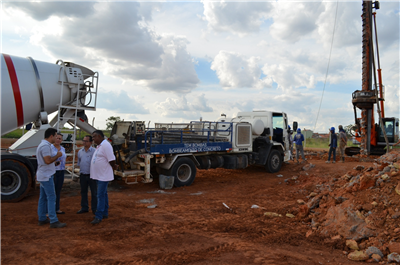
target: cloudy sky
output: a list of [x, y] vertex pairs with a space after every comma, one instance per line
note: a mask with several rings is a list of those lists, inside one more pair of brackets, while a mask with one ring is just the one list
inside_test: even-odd
[[[141, 120], [155, 122], [188, 122], [192, 120], [217, 120], [222, 112], [233, 118], [238, 111], [267, 110], [287, 112], [290, 123], [297, 120], [301, 128], [314, 129], [318, 132], [327, 132], [328, 127], [354, 123], [353, 107], [351, 103], [352, 92], [361, 88], [361, 1], [255, 1], [251, 2], [219, 1], [112, 2], [76, 1], [63, 2], [47, 1], [37, 2], [1, 1], [1, 52], [24, 57], [30, 56], [37, 60], [55, 63], [57, 59], [78, 63], [100, 73], [97, 112], [87, 112], [90, 122], [95, 116], [95, 127], [105, 129], [105, 120], [111, 116], [118, 116], [126, 120]], [[386, 116], [399, 116], [399, 1], [380, 1], [381, 9], [377, 11], [377, 22], [382, 73], [386, 92]]]

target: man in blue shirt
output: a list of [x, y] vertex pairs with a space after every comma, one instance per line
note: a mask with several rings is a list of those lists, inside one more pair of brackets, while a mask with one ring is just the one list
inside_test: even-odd
[[89, 186], [91, 193], [91, 208], [94, 215], [97, 209], [97, 181], [90, 178], [90, 168], [92, 157], [96, 149], [92, 147], [92, 142], [93, 140], [91, 135], [87, 135], [83, 138], [84, 148], [80, 149], [78, 153], [78, 160], [77, 164], [80, 168], [80, 175], [81, 197], [81, 209], [76, 213], [79, 214], [85, 213], [89, 211], [88, 200], [88, 192]]
[[331, 138], [329, 146], [330, 147], [328, 157], [328, 161], [327, 159], [326, 163], [330, 163], [331, 154], [333, 153], [333, 159], [332, 163], [336, 163], [336, 155], [337, 139], [337, 135], [335, 133], [335, 128], [333, 127], [330, 128]]
[[296, 146], [296, 159], [298, 164], [299, 162], [299, 154], [301, 153], [303, 161], [306, 161], [306, 159], [304, 155], [304, 152], [302, 142], [304, 141], [304, 137], [302, 133], [300, 128], [297, 129], [297, 133], [298, 134], [294, 135], [293, 140], [295, 142]]
[[[57, 130], [53, 128], [49, 128], [45, 131], [44, 138], [39, 145], [36, 151], [37, 162], [38, 166], [36, 174], [37, 181], [40, 183], [40, 195], [38, 205], [38, 214], [39, 220], [38, 225], [41, 226], [50, 223], [50, 228], [61, 228], [66, 226], [66, 224], [59, 222], [56, 212], [56, 196], [54, 184], [54, 176], [56, 172], [55, 164], [54, 163], [58, 158], [62, 156], [62, 152], [57, 152], [55, 156], [52, 156], [51, 144], [55, 143], [56, 136]], [[49, 219], [47, 219], [46, 214], [47, 212]]]

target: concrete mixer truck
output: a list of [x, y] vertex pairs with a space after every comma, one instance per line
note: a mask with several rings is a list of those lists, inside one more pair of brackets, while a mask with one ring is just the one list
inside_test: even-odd
[[[252, 112], [239, 112], [236, 117], [228, 120], [224, 114], [216, 122], [202, 121], [193, 121], [189, 123], [156, 123], [154, 129], [146, 128], [144, 121], [120, 121], [115, 123], [110, 136], [116, 155], [119, 170], [114, 171], [115, 175], [125, 179], [126, 184], [133, 184], [139, 181], [146, 183], [152, 182], [154, 174], [159, 174], [160, 186], [170, 184], [169, 179], [173, 179], [173, 186], [178, 187], [191, 185], [195, 178], [197, 169], [223, 168], [228, 169], [243, 169], [253, 164], [264, 166], [268, 172], [274, 173], [280, 170], [283, 162], [290, 159], [289, 137], [291, 137], [286, 112], [254, 111]], [[297, 130], [297, 122], [293, 122], [293, 129]]]
[[[30, 57], [26, 58], [2, 54], [1, 59], [1, 136], [27, 124], [33, 124], [33, 127], [9, 148], [1, 152], [1, 201], [17, 201], [23, 198], [35, 184], [35, 175], [37, 164], [35, 156], [36, 148], [44, 137], [44, 131], [48, 128], [53, 127], [60, 131], [68, 123], [71, 132], [69, 144], [73, 146], [72, 157], [73, 165], [75, 161], [75, 136], [77, 127], [90, 134], [96, 129], [87, 123], [86, 110], [96, 110], [98, 73], [75, 63], [58, 60], [55, 64], [35, 60]], [[48, 115], [54, 112], [58, 113], [50, 122]]]

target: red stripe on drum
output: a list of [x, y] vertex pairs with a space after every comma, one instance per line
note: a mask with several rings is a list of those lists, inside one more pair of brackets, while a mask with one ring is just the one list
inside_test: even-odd
[[6, 54], [3, 54], [8, 70], [9, 75], [13, 91], [16, 109], [17, 119], [17, 123], [19, 127], [24, 125], [24, 120], [23, 107], [20, 89], [16, 73], [13, 62], [10, 56]]

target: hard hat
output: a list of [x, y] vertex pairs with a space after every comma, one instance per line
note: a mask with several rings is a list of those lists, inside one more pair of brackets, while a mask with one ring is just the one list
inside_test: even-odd
[[301, 132], [301, 129], [299, 128], [298, 127], [297, 132]]
[[341, 125], [338, 126], [339, 129], [343, 129], [343, 126]]
[[288, 127], [289, 131], [291, 128], [289, 124]]
[[330, 130], [334, 132], [335, 132], [335, 128], [333, 127], [331, 127]]

